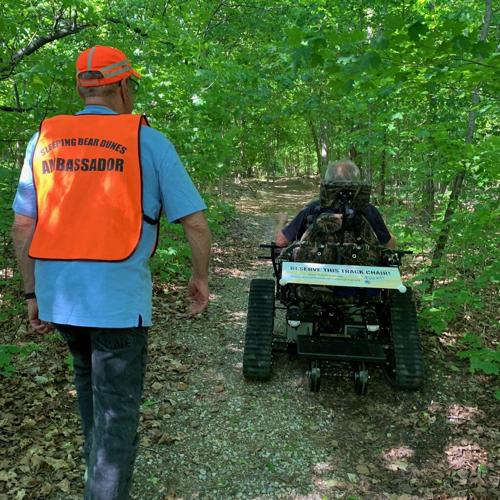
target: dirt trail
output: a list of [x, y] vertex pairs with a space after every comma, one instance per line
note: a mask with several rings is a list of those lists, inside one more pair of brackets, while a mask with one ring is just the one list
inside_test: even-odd
[[273, 214], [280, 210], [292, 214], [316, 194], [316, 180], [237, 186], [235, 201], [239, 214], [228, 235], [215, 243], [211, 289], [213, 294], [208, 314], [193, 321], [176, 312], [175, 304], [155, 300], [156, 325], [151, 331], [150, 364], [142, 421], [142, 439], [137, 463], [133, 498], [139, 500], [175, 498], [251, 499], [299, 498], [303, 499], [342, 498], [493, 498], [498, 484], [498, 433], [495, 427], [495, 405], [477, 378], [447, 370], [446, 359], [432, 338], [424, 341], [428, 377], [424, 388], [417, 393], [398, 392], [391, 389], [380, 372], [372, 369], [367, 397], [356, 396], [347, 370], [334, 371], [322, 378], [322, 388], [318, 394], [310, 394], [304, 374], [307, 367], [304, 361], [288, 359], [286, 355], [277, 355], [272, 379], [266, 383], [250, 383], [243, 380], [241, 366], [249, 282], [254, 277], [272, 277], [269, 262], [256, 259], [258, 243], [271, 240], [274, 225]]

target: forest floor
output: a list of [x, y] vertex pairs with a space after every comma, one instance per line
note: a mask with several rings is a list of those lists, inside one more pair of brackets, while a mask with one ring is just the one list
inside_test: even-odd
[[[493, 396], [490, 378], [468, 375], [466, 364], [456, 358], [455, 352], [437, 337], [424, 334], [422, 340], [427, 376], [422, 390], [415, 392], [394, 391], [379, 370], [371, 370], [367, 396], [357, 396], [347, 369], [337, 368], [323, 377], [320, 393], [309, 392], [305, 361], [280, 354], [275, 357], [271, 381], [263, 383], [246, 382], [242, 375], [242, 361], [249, 283], [255, 277], [273, 278], [270, 262], [257, 259], [259, 243], [272, 240], [276, 211], [284, 211], [292, 215], [317, 193], [316, 180], [291, 180], [272, 183], [258, 182], [236, 185], [230, 193], [239, 213], [225, 235], [214, 241], [209, 310], [198, 318], [188, 318], [183, 299], [184, 289], [171, 286], [168, 294], [157, 293], [154, 300], [155, 326], [150, 330], [149, 365], [141, 421], [141, 438], [132, 494], [134, 500], [164, 500], [174, 498], [241, 499], [420, 498], [497, 498], [500, 476], [498, 405]], [[83, 468], [78, 450], [82, 440], [75, 411], [75, 397], [63, 342], [54, 336], [47, 341], [45, 347], [29, 354], [12, 377], [2, 379], [0, 427], [0, 500], [45, 498], [64, 499], [81, 498]], [[15, 339], [36, 341], [32, 334], [18, 327]], [[285, 328], [279, 320], [275, 328]]]

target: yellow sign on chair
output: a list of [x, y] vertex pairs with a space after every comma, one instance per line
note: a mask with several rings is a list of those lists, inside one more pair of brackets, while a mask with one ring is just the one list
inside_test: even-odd
[[282, 275], [280, 281], [280, 285], [285, 285], [290, 283], [326, 286], [336, 286], [370, 288], [397, 289], [402, 293], [406, 292], [406, 288], [402, 282], [400, 273], [398, 267], [363, 266], [294, 262], [282, 262]]

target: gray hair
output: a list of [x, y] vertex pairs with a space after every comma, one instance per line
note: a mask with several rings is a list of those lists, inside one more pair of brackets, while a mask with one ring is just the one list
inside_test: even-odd
[[[112, 95], [121, 84], [121, 80], [119, 82], [111, 84], [106, 85], [89, 87], [85, 87], [79, 86], [78, 89], [83, 98], [92, 97], [106, 97]], [[84, 80], [92, 80], [102, 78], [104, 77], [100, 71], [87, 71], [79, 74], [77, 79]]]
[[328, 183], [338, 181], [352, 181], [360, 179], [360, 170], [356, 164], [349, 160], [340, 160], [342, 161], [333, 162], [328, 165], [324, 175], [324, 182]]

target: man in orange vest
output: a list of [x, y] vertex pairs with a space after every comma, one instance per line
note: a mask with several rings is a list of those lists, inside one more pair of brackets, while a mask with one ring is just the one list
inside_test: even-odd
[[156, 246], [160, 215], [163, 210], [169, 222], [181, 223], [192, 252], [192, 274], [188, 284], [188, 297], [192, 314], [200, 314], [208, 305], [208, 269], [210, 249], [210, 234], [204, 213], [206, 207], [170, 142], [159, 132], [148, 126], [145, 117], [131, 114], [140, 76], [121, 50], [105, 46], [94, 46], [81, 53], [76, 62], [78, 91], [86, 107], [75, 115], [60, 115], [45, 120], [29, 143], [13, 207], [15, 212], [13, 238], [25, 288], [29, 320], [35, 332], [44, 333], [55, 327], [65, 338], [73, 355], [75, 383], [85, 439], [84, 451], [87, 467], [85, 499], [127, 499], [136, 451], [139, 410], [146, 364], [147, 332], [152, 323], [152, 287], [148, 261]]

